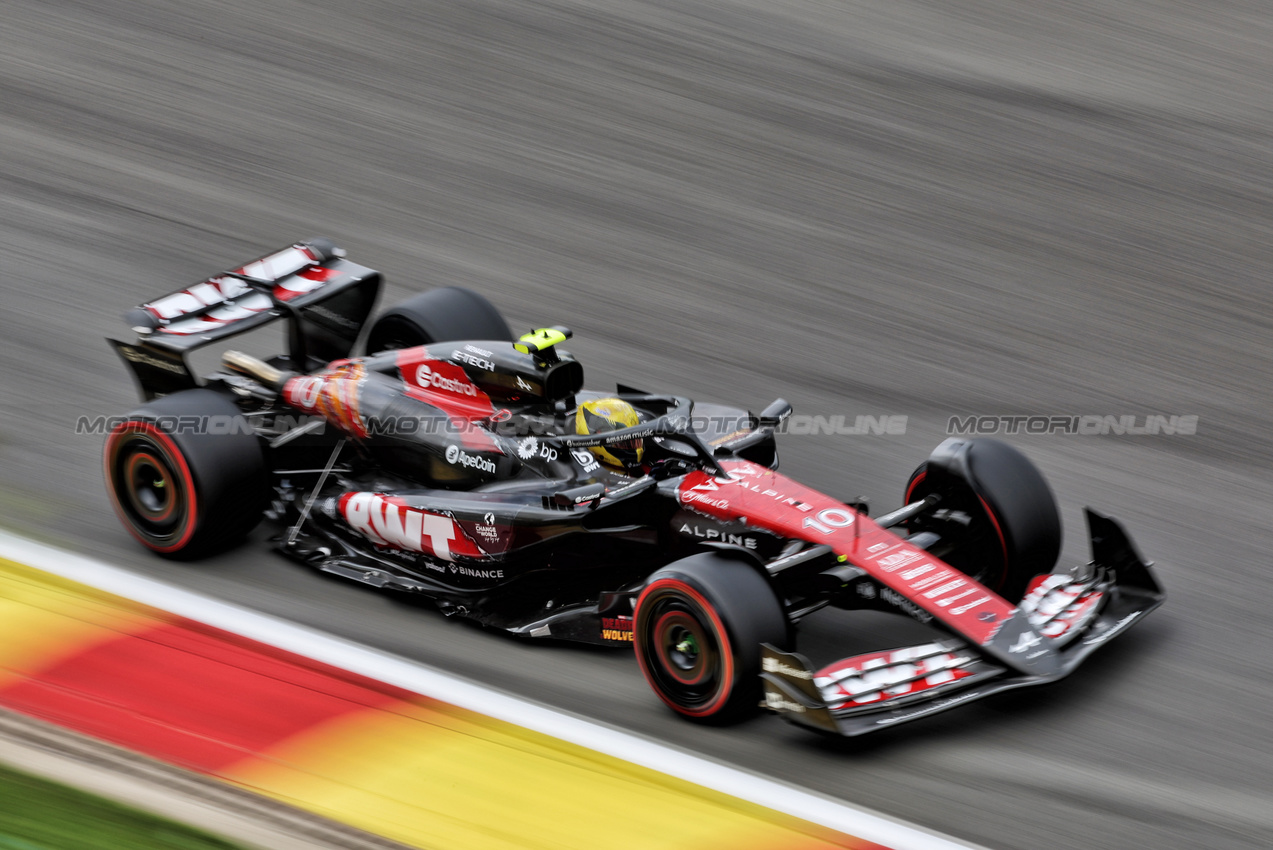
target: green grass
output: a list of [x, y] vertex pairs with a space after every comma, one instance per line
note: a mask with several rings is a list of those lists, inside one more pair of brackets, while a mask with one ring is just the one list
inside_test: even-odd
[[239, 846], [209, 834], [60, 785], [20, 773], [0, 765], [0, 850], [242, 850]]

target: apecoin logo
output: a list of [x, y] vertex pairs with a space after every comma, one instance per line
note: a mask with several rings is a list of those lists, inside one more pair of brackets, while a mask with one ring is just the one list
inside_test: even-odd
[[469, 454], [460, 450], [458, 446], [453, 444], [448, 446], [445, 452], [445, 457], [448, 463], [459, 466], [478, 470], [487, 473], [493, 473], [496, 469], [494, 462], [482, 457]]

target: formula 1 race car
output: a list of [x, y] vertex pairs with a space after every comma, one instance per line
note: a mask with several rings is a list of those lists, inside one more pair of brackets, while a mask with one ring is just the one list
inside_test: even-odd
[[[191, 559], [230, 546], [268, 518], [282, 553], [323, 571], [389, 590], [425, 595], [445, 612], [523, 637], [634, 647], [643, 675], [665, 704], [689, 719], [722, 722], [764, 706], [796, 723], [852, 736], [938, 712], [1003, 690], [1057, 680], [1164, 601], [1159, 583], [1118, 522], [1088, 509], [1092, 564], [1054, 573], [1061, 542], [1060, 518], [1050, 487], [1023, 454], [1002, 441], [948, 439], [910, 476], [902, 509], [870, 519], [863, 504], [844, 503], [779, 474], [775, 437], [792, 408], [780, 398], [759, 414], [621, 386], [613, 393], [585, 392], [582, 366], [561, 347], [572, 332], [552, 326], [515, 338], [499, 312], [479, 294], [457, 287], [429, 290], [370, 320], [382, 280], [377, 272], [349, 261], [328, 239], [301, 242], [143, 305], [127, 314], [136, 342], [110, 341], [131, 369], [146, 403], [114, 425], [103, 453], [108, 490], [120, 519], [137, 540], [161, 555]], [[798, 624], [826, 606], [896, 612], [931, 626], [934, 637], [923, 644], [847, 658], [817, 669], [795, 651]], [[277, 320], [287, 322], [288, 352], [265, 361], [227, 350], [220, 370], [197, 379], [186, 358], [190, 351]]]

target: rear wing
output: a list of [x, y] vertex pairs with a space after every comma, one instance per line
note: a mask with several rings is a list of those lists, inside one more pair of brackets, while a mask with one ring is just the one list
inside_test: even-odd
[[328, 239], [314, 238], [292, 245], [129, 310], [124, 318], [139, 337], [136, 343], [108, 340], [131, 369], [145, 400], [200, 385], [185, 359], [188, 352], [283, 319], [289, 321], [287, 367], [302, 373], [351, 354], [379, 294], [382, 279], [378, 271], [347, 261], [345, 252]]

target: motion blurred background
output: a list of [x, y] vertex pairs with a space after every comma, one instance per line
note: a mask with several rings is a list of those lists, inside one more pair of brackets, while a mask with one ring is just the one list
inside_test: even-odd
[[[1273, 552], [1269, 377], [1273, 198], [1273, 8], [1250, 0], [841, 0], [424, 0], [420, 2], [9, 0], [0, 40], [0, 520], [11, 528], [174, 582], [345, 635], [494, 685], [991, 847], [1255, 848], [1273, 844], [1269, 551]], [[1008, 436], [1043, 468], [1062, 502], [1068, 563], [1087, 560], [1082, 504], [1120, 517], [1166, 581], [1169, 605], [1066, 682], [1038, 693], [1007, 695], [860, 742], [825, 741], [765, 717], [731, 730], [696, 730], [663, 712], [626, 653], [525, 646], [309, 573], [254, 544], [200, 565], [172, 565], [141, 553], [110, 513], [99, 473], [101, 438], [74, 434], [77, 417], [126, 413], [136, 393], [102, 337], [124, 333], [123, 309], [311, 234], [329, 236], [390, 280], [386, 304], [433, 285], [472, 286], [501, 306], [515, 329], [563, 322], [595, 388], [617, 381], [758, 408], [783, 395], [803, 414], [907, 416], [905, 435], [790, 436], [781, 443], [784, 472], [840, 497], [868, 496], [876, 512], [898, 506], [906, 476], [945, 435], [952, 415], [1197, 415], [1196, 435]], [[801, 646], [816, 656], [899, 627], [868, 616], [813, 623]]]

